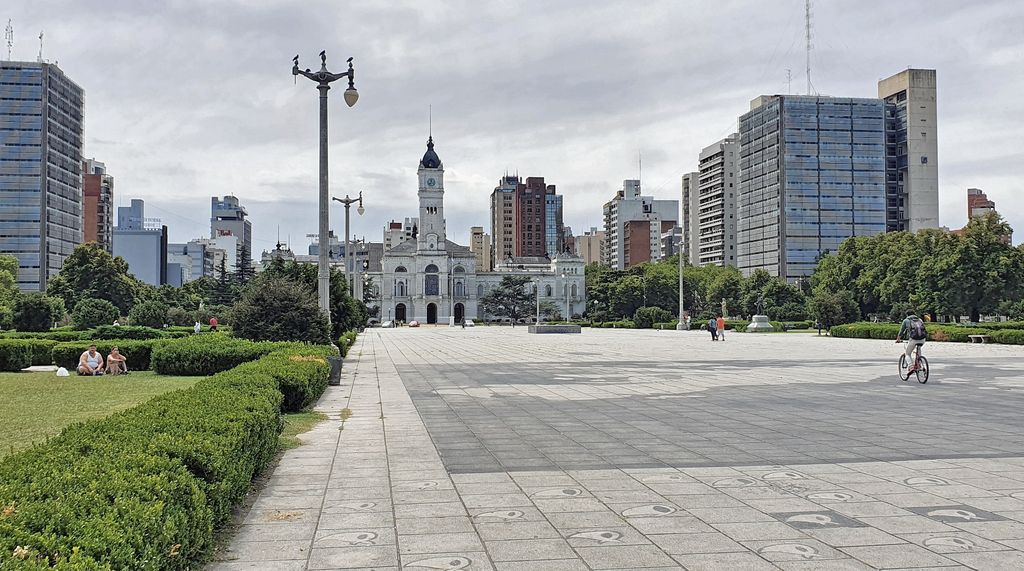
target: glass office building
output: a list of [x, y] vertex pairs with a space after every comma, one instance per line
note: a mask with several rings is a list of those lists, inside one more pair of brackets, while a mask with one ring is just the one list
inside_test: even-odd
[[563, 250], [562, 240], [563, 226], [563, 196], [555, 193], [555, 189], [554, 185], [549, 185], [545, 197], [545, 244], [546, 252], [549, 257], [553, 258]]
[[760, 268], [791, 281], [812, 275], [820, 255], [837, 250], [841, 242], [850, 237], [879, 234], [886, 230], [886, 105], [881, 99], [866, 99], [784, 95], [760, 97], [753, 102], [751, 111], [740, 117], [740, 178], [738, 206], [737, 265], [747, 275]]
[[83, 90], [54, 65], [45, 63], [0, 61], [0, 207], [0, 254], [15, 256], [19, 260], [18, 285], [22, 291], [39, 291], [45, 289], [47, 280], [59, 271], [65, 258], [82, 240], [82, 168]]

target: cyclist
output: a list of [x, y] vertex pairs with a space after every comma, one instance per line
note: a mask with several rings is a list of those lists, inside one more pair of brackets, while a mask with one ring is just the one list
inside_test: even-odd
[[914, 349], [918, 348], [919, 355], [925, 343], [927, 336], [924, 322], [910, 310], [902, 324], [896, 340], [897, 344], [906, 339], [907, 345], [905, 353], [909, 367], [908, 374], [916, 371], [917, 365], [913, 355]]

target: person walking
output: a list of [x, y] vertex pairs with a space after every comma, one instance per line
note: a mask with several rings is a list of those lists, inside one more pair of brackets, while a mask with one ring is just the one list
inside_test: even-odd
[[201, 330], [201, 325], [199, 321], [195, 321], [193, 329], [195, 334], [199, 334]]
[[713, 341], [718, 341], [717, 328], [717, 320], [713, 317], [708, 320], [707, 324], [707, 328], [711, 335]]
[[716, 321], [716, 325], [717, 333], [719, 338], [724, 341], [725, 339], [726, 322], [724, 316], [719, 316]]

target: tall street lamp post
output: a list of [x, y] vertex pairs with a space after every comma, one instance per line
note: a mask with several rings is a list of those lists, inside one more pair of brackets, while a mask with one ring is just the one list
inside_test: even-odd
[[562, 279], [563, 277], [565, 291], [566, 303], [566, 310], [565, 321], [571, 321], [570, 301], [569, 294], [569, 281], [566, 273], [564, 271], [561, 275]]
[[354, 71], [351, 58], [348, 59], [348, 70], [344, 73], [331, 73], [326, 67], [326, 56], [324, 50], [319, 54], [323, 65], [318, 72], [298, 69], [298, 55], [293, 58], [293, 76], [301, 75], [315, 82], [320, 93], [319, 118], [319, 239], [318, 289], [319, 306], [330, 318], [329, 295], [329, 221], [328, 166], [328, 118], [327, 95], [331, 83], [342, 78], [347, 78], [349, 84], [344, 94], [344, 100], [350, 108], [358, 101], [358, 93], [354, 86]]
[[679, 281], [678, 285], [679, 293], [679, 320], [676, 327], [677, 330], [685, 330], [686, 328], [685, 320], [684, 297], [684, 286], [683, 271], [684, 267], [682, 250], [680, 241], [680, 248], [678, 248], [678, 265]]
[[[334, 196], [333, 200], [342, 203], [345, 207], [345, 276], [348, 286], [349, 295], [353, 297], [354, 293], [353, 271], [350, 263], [352, 259], [352, 255], [350, 241], [350, 206], [354, 203], [358, 203], [357, 213], [362, 216], [365, 211], [363, 204], [362, 192], [360, 192], [357, 198], [350, 198], [347, 194], [343, 200]], [[321, 253], [321, 260], [323, 258]]]

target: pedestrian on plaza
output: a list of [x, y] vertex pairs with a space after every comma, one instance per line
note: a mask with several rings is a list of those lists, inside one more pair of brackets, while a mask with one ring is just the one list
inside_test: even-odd
[[725, 339], [726, 322], [724, 316], [719, 316], [716, 321], [716, 326], [717, 333], [720, 339], [724, 341]]
[[708, 320], [707, 324], [707, 328], [711, 335], [713, 341], [718, 341], [717, 330], [717, 320], [713, 317]]
[[218, 321], [215, 317], [211, 317], [210, 322], [210, 329], [213, 333], [217, 331]]

